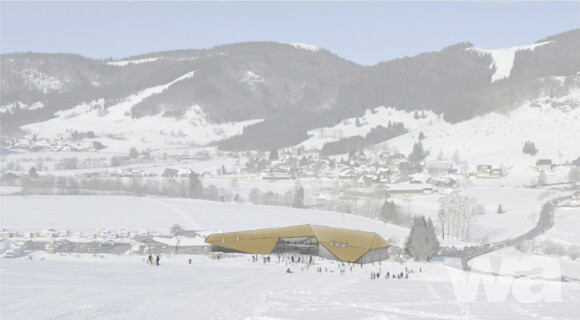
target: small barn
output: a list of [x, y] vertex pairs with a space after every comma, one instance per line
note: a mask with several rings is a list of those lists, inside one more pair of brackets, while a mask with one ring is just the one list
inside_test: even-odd
[[550, 159], [539, 159], [536, 163], [536, 169], [540, 171], [551, 170], [552, 166], [552, 160]]

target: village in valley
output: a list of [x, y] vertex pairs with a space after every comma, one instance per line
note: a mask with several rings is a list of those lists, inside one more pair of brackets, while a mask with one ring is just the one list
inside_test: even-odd
[[580, 32], [578, 28], [578, 3], [456, 4], [350, 2], [179, 3], [23, 3], [2, 1], [0, 110], [0, 319], [369, 319], [577, 319], [580, 312]]
[[[451, 194], [462, 193], [462, 189], [483, 186], [501, 193], [506, 187], [528, 189], [551, 193], [569, 193], [571, 197], [559, 205], [566, 207], [580, 207], [579, 183], [574, 175], [580, 163], [580, 159], [558, 163], [548, 159], [530, 160], [523, 172], [521, 168], [516, 173], [530, 175], [513, 180], [509, 179], [511, 168], [480, 163], [470, 166], [455, 159], [424, 160], [426, 154], [419, 140], [420, 155], [406, 155], [399, 152], [364, 150], [336, 156], [322, 156], [317, 152], [305, 150], [301, 147], [263, 152], [226, 152], [211, 148], [201, 148], [194, 152], [180, 150], [177, 154], [154, 152], [140, 152], [133, 148], [126, 154], [107, 155], [94, 150], [50, 152], [50, 150], [37, 150], [34, 139], [26, 140], [21, 139], [11, 145], [11, 154], [3, 155], [2, 176], [3, 194], [40, 195], [124, 195], [144, 197], [169, 197], [203, 199], [220, 202], [245, 203], [336, 211], [363, 216], [376, 220], [408, 227], [412, 217], [421, 206], [412, 203], [430, 202], [435, 209], [432, 215], [434, 220], [440, 197]], [[93, 231], [83, 231], [52, 227], [36, 230], [11, 230], [7, 227], [0, 233], [1, 237], [13, 240], [3, 253], [4, 258], [19, 257], [40, 249], [50, 253], [112, 253], [144, 254], [152, 252], [209, 254], [209, 246], [203, 240], [212, 230], [184, 230], [178, 234], [185, 239], [179, 247], [176, 235], [169, 232], [169, 225], [153, 230], [145, 227], [117, 229], [103, 225]], [[511, 205], [498, 203], [483, 203], [485, 210], [477, 214], [504, 213]], [[385, 211], [385, 203], [396, 203], [398, 218]], [[393, 259], [404, 259], [403, 251], [394, 249]], [[484, 244], [487, 239], [483, 238], [476, 241]], [[422, 161], [408, 161], [414, 157]], [[22, 145], [33, 146], [28, 149]]]

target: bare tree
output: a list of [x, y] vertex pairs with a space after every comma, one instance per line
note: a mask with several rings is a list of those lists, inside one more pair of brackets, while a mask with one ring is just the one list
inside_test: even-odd
[[545, 171], [541, 171], [538, 177], [538, 185], [542, 186], [546, 185], [547, 181], [547, 179]]
[[239, 182], [238, 178], [232, 178], [230, 181], [230, 186], [232, 190], [235, 190], [239, 189]]
[[473, 218], [477, 215], [483, 214], [485, 211], [483, 206], [477, 203], [476, 199], [463, 196], [457, 193], [453, 193], [444, 197], [439, 200], [438, 216], [438, 220], [442, 238], [443, 240], [445, 236], [463, 240], [468, 240]]
[[178, 224], [175, 224], [171, 227], [170, 232], [176, 240], [176, 244], [175, 251], [177, 253], [179, 253], [180, 249], [180, 241], [183, 234], [184, 229], [183, 226], [182, 226]]

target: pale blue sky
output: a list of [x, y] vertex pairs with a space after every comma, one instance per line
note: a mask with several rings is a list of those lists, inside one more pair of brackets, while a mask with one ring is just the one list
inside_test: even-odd
[[342, 57], [364, 65], [406, 56], [412, 56], [425, 51], [437, 51], [449, 45], [468, 40], [481, 48], [498, 48], [532, 43], [544, 37], [580, 27], [580, 2], [333, 2], [23, 2], [2, 2], [0, 3], [1, 17], [0, 49], [2, 53], [27, 51], [44, 52], [69, 52], [95, 58], [117, 58], [163, 50], [209, 48], [216, 45], [248, 41], [272, 41], [309, 43], [325, 48]]

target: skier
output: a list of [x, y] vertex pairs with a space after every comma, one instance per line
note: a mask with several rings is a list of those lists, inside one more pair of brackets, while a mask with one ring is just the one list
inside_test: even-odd
[[151, 254], [150, 254], [148, 258], [149, 260], [149, 262], [152, 266], [153, 264], [153, 258]]
[[190, 257], [189, 262], [190, 265], [192, 263], [192, 259]]
[[156, 260], [156, 265], [159, 266], [159, 263], [160, 259], [159, 255], [157, 255]]

